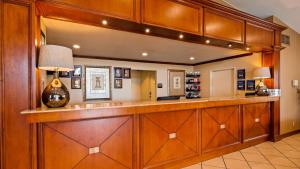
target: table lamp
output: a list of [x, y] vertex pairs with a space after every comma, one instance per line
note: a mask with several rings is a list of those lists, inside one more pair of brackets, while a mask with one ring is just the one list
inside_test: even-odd
[[271, 78], [270, 69], [269, 67], [259, 67], [261, 68], [256, 68], [253, 73], [253, 78], [257, 80], [261, 80], [260, 81], [256, 88], [256, 94], [259, 96], [269, 96], [268, 88], [265, 86], [263, 80], [269, 78]]
[[42, 101], [47, 107], [52, 108], [65, 107], [63, 106], [67, 105], [70, 99], [70, 96], [69, 92], [66, 87], [59, 79], [59, 71], [70, 71], [74, 70], [72, 50], [68, 48], [62, 46], [52, 45], [44, 45], [40, 47], [39, 64], [39, 69], [51, 71], [54, 71], [54, 73], [52, 81], [47, 85], [42, 94]]

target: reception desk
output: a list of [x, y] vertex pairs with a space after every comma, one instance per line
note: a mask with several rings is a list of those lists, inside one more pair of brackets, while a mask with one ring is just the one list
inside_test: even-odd
[[32, 126], [33, 136], [33, 158], [39, 169], [91, 169], [95, 168], [112, 169], [119, 169], [164, 168], [181, 168], [208, 159], [266, 141], [272, 138], [272, 131], [274, 127], [272, 120], [273, 113], [271, 108], [273, 103], [279, 100], [279, 97], [231, 97], [229, 98], [207, 98], [191, 100], [164, 101], [154, 102], [108, 102], [79, 104], [56, 109], [41, 108], [21, 112]]

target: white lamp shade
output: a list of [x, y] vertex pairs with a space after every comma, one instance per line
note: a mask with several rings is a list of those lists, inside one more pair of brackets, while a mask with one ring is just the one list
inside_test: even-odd
[[259, 67], [261, 68], [256, 68], [253, 73], [253, 78], [256, 79], [262, 79], [271, 78], [270, 68], [268, 67]]
[[69, 71], [74, 70], [73, 59], [72, 49], [66, 47], [55, 45], [44, 45], [40, 47], [39, 64], [39, 69], [54, 71]]

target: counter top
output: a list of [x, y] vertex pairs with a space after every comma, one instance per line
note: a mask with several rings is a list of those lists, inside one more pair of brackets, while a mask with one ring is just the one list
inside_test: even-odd
[[46, 107], [29, 110], [22, 111], [21, 114], [26, 116], [28, 122], [31, 123], [50, 122], [59, 121], [74, 120], [83, 119], [98, 118], [120, 116], [148, 113], [168, 111], [184, 110], [191, 109], [198, 109], [203, 108], [224, 106], [246, 104], [256, 103], [263, 102], [269, 102], [278, 101], [280, 97], [276, 96], [273, 97], [270, 96], [266, 97], [216, 97], [196, 99], [186, 99], [166, 101], [146, 101], [124, 102], [111, 101], [105, 102], [89, 102], [80, 104], [68, 105], [62, 108], [46, 108]]

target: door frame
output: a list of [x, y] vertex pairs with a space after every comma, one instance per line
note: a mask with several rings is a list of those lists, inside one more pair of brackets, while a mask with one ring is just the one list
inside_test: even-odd
[[237, 77], [237, 71], [236, 73], [237, 68], [235, 67], [230, 67], [228, 68], [222, 68], [210, 70], [210, 83], [209, 87], [210, 93], [210, 97], [211, 97], [213, 92], [212, 87], [212, 80], [213, 82], [212, 76], [213, 72], [222, 71], [229, 70], [233, 70], [233, 77], [234, 75], [233, 80], [233, 96], [235, 96], [237, 92], [236, 90], [237, 82], [236, 75]]

